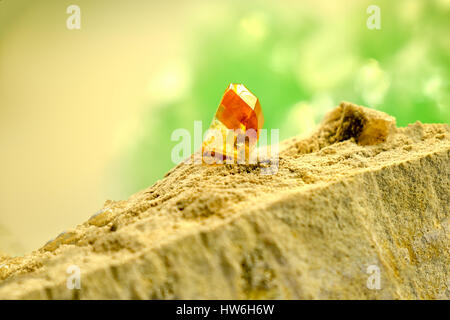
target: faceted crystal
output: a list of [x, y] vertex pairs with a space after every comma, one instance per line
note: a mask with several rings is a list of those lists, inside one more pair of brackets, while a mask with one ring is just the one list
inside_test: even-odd
[[235, 162], [239, 160], [248, 162], [249, 156], [255, 147], [264, 122], [263, 113], [258, 98], [254, 95], [242, 84], [230, 84], [225, 91], [214, 118], [202, 146], [203, 157], [215, 157], [216, 159], [227, 160], [231, 159]]

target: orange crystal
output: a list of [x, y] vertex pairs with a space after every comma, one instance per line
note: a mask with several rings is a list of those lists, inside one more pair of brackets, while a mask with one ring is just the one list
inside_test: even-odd
[[[230, 84], [225, 91], [214, 118], [209, 129], [217, 134], [207, 136], [203, 143], [202, 148], [203, 155], [212, 156], [224, 160], [229, 159], [238, 160], [238, 152], [242, 146], [245, 151], [246, 160], [254, 148], [259, 137], [260, 131], [263, 127], [264, 119], [260, 103], [257, 97], [253, 94], [242, 84]], [[234, 136], [230, 134], [234, 132]]]

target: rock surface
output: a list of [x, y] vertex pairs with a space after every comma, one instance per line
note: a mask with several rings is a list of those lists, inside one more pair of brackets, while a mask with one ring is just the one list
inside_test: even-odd
[[[308, 139], [293, 138], [281, 143], [278, 174], [262, 176], [260, 165], [202, 165], [180, 164], [153, 186], [134, 195], [126, 201], [107, 201], [103, 209], [88, 221], [62, 234], [41, 248], [23, 257], [0, 256], [0, 299], [173, 299], [411, 299], [450, 299], [449, 239], [450, 231], [450, 127], [445, 124], [426, 125], [418, 122], [403, 128], [396, 128], [394, 119], [386, 114], [347, 103], [343, 103], [328, 115], [315, 133]], [[72, 264], [81, 270], [81, 289], [67, 289], [67, 279], [71, 280]], [[380, 278], [378, 290], [376, 276]]]

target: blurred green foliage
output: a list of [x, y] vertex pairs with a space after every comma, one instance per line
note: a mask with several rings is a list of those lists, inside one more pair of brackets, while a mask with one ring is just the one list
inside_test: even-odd
[[[306, 132], [321, 119], [325, 112], [344, 100], [379, 109], [395, 116], [400, 127], [419, 120], [425, 122], [450, 122], [449, 94], [449, 66], [450, 40], [449, 36], [449, 1], [357, 1], [348, 5], [331, 2], [317, 6], [299, 1], [289, 5], [284, 2], [251, 2], [231, 1], [214, 6], [205, 4], [203, 19], [193, 20], [191, 25], [186, 26], [186, 36], [189, 53], [182, 57], [188, 69], [171, 71], [169, 86], [188, 88], [170, 99], [153, 102], [144, 121], [148, 130], [125, 160], [125, 180], [130, 193], [146, 187], [159, 178], [174, 165], [170, 159], [171, 150], [177, 142], [171, 140], [171, 134], [175, 128], [185, 128], [193, 132], [193, 120], [202, 120], [205, 131], [212, 118], [226, 86], [231, 82], [243, 83], [260, 98], [265, 118], [265, 128], [280, 128], [280, 139]], [[381, 8], [381, 30], [370, 30], [366, 27], [367, 7], [374, 4]]]

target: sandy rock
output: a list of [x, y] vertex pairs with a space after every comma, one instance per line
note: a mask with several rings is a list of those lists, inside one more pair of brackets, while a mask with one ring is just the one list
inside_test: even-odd
[[[342, 104], [328, 114], [319, 128], [310, 138], [302, 140], [295, 137], [281, 143], [278, 174], [260, 175], [260, 165], [202, 165], [180, 164], [153, 186], [134, 195], [126, 201], [108, 201], [99, 214], [28, 255], [17, 258], [1, 257], [0, 282], [0, 299], [146, 299], [150, 298], [215, 299], [450, 299], [449, 245], [450, 225], [450, 126], [443, 124], [426, 125], [418, 122], [403, 128], [395, 128], [395, 119], [383, 113], [346, 103]], [[73, 274], [74, 266], [80, 270], [81, 289], [68, 289], [68, 280]]]

